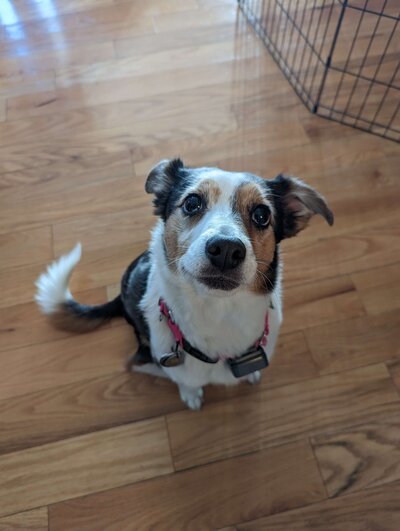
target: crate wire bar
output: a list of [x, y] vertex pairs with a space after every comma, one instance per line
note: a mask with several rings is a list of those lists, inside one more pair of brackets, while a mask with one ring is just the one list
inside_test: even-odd
[[246, 18], [263, 41], [274, 59], [298, 95], [311, 112], [326, 118], [396, 141], [400, 143], [400, 0], [237, 0]]

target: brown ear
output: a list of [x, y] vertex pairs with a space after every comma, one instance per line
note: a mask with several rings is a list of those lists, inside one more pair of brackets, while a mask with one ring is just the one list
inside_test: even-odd
[[267, 181], [268, 187], [272, 190], [274, 203], [277, 211], [277, 226], [279, 233], [279, 239], [291, 237], [295, 235], [306, 227], [311, 217], [317, 214], [321, 215], [325, 219], [329, 225], [333, 225], [334, 217], [325, 200], [318, 192], [297, 178], [280, 175], [271, 181]]

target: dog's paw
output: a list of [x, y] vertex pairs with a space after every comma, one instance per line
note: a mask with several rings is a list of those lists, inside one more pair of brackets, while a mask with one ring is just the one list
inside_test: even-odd
[[203, 401], [203, 388], [192, 388], [185, 386], [179, 386], [179, 391], [181, 399], [187, 406], [191, 410], [197, 411], [201, 409]]
[[247, 376], [246, 378], [247, 382], [253, 385], [257, 384], [260, 382], [261, 378], [261, 371], [255, 371]]

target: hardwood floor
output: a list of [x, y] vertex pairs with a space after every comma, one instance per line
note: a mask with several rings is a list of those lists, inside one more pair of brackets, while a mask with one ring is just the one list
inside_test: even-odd
[[[310, 115], [231, 0], [6, 0], [0, 4], [0, 234], [0, 531], [123, 531], [128, 530], [331, 531], [398, 530], [400, 486], [400, 248], [399, 175], [400, 145]], [[178, 155], [191, 165], [219, 165], [227, 169], [252, 171], [268, 178], [283, 171], [300, 176], [325, 194], [337, 218], [332, 229], [316, 218], [304, 234], [282, 244], [285, 263], [285, 320], [274, 361], [258, 387], [206, 388], [206, 405], [199, 414], [186, 410], [171, 382], [125, 372], [124, 363], [136, 346], [131, 329], [120, 319], [91, 334], [79, 336], [53, 329], [39, 313], [33, 301], [35, 279], [47, 263], [81, 241], [85, 253], [71, 283], [74, 294], [83, 302], [98, 303], [114, 296], [126, 265], [145, 248], [154, 221], [150, 197], [144, 193], [144, 179], [155, 161]]]

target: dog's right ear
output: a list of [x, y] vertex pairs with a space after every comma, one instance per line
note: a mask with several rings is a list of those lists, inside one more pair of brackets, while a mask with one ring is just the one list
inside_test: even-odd
[[185, 175], [184, 166], [183, 162], [178, 158], [168, 160], [163, 160], [153, 167], [148, 176], [145, 185], [145, 191], [155, 195], [154, 203], [155, 209], [155, 214], [160, 216], [165, 220], [168, 216], [167, 210], [169, 199], [173, 190], [177, 188], [179, 183], [181, 182]]
[[157, 196], [163, 194], [163, 195], [168, 194], [174, 183], [179, 177], [179, 173], [184, 167], [184, 163], [178, 158], [168, 160], [162, 160], [152, 168], [147, 178], [145, 185], [145, 190], [147, 193], [151, 193]]

